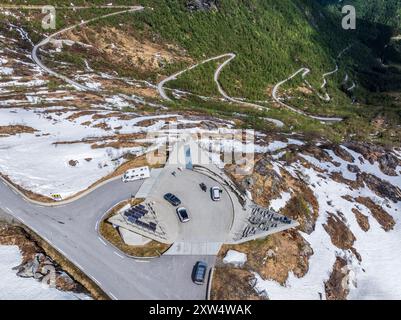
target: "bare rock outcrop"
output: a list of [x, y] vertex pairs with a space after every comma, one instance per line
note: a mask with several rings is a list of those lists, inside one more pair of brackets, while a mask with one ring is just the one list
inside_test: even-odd
[[370, 210], [372, 215], [382, 227], [385, 231], [389, 231], [393, 229], [395, 225], [395, 221], [393, 217], [388, 213], [380, 206], [374, 203], [370, 198], [364, 197], [359, 197], [355, 199], [358, 203], [359, 203], [365, 206]]
[[366, 232], [370, 230], [370, 226], [369, 219], [366, 215], [363, 214], [358, 210], [354, 208], [353, 207], [352, 211], [355, 215], [357, 222], [361, 229]]
[[331, 274], [329, 280], [325, 282], [326, 300], [346, 300], [349, 293], [348, 283], [347, 278], [350, 272], [348, 268], [347, 269], [347, 264], [346, 260], [340, 257], [337, 257], [333, 267], [333, 269]]
[[37, 244], [22, 228], [4, 223], [0, 223], [0, 245], [15, 245], [19, 247], [22, 255], [22, 260], [21, 264], [12, 269], [17, 271], [17, 276], [24, 278], [33, 278], [53, 286], [58, 289], [64, 291], [70, 291], [78, 293], [87, 293], [84, 287], [82, 286], [64, 271], [60, 267], [60, 266], [44, 253], [42, 249]]
[[346, 250], [351, 249], [356, 239], [354, 235], [348, 227], [341, 218], [334, 214], [328, 213], [327, 223], [323, 226], [326, 231], [329, 235], [333, 244], [337, 247], [341, 249]]
[[192, 11], [198, 11], [203, 10], [207, 11], [212, 10], [217, 10], [218, 6], [218, 0], [188, 0], [186, 5], [189, 10]]

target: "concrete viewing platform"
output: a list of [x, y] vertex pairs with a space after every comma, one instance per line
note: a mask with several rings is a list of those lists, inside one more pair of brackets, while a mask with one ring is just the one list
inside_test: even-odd
[[[151, 176], [142, 186], [134, 197], [145, 199], [143, 204], [150, 212], [142, 218], [146, 222], [153, 222], [156, 226], [154, 231], [144, 229], [138, 224], [129, 222], [122, 213], [113, 217], [108, 221], [119, 227], [156, 241], [172, 245], [165, 255], [216, 255], [222, 244], [237, 244], [264, 237], [274, 233], [298, 226], [298, 223], [266, 208], [261, 207], [252, 202], [219, 167], [212, 163], [212, 154], [204, 150], [194, 141], [190, 139], [176, 143], [170, 152], [168, 160], [163, 169], [152, 169]], [[176, 208], [162, 197], [167, 193], [171, 193], [177, 196], [181, 201], [180, 207], [185, 207], [189, 214], [190, 221], [182, 224], [177, 217]], [[220, 201], [212, 201], [209, 189], [216, 186], [222, 190]], [[200, 188], [201, 182], [207, 186], [206, 192]]]

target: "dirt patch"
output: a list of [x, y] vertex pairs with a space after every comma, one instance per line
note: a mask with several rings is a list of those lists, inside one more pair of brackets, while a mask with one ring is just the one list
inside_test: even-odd
[[289, 230], [284, 232], [278, 233], [270, 236], [265, 239], [257, 240], [238, 245], [224, 245], [219, 254], [220, 260], [224, 257], [228, 250], [232, 249], [247, 254], [247, 261], [243, 268], [257, 272], [262, 278], [277, 281], [284, 286], [290, 271], [299, 278], [303, 277], [307, 272], [309, 268], [308, 260], [313, 253], [312, 248], [296, 230]]
[[296, 89], [296, 90], [304, 94], [308, 95], [313, 94], [313, 90], [305, 86], [301, 86], [297, 88]]
[[114, 117], [120, 120], [128, 121], [129, 120], [135, 119], [137, 116], [126, 113], [115, 112], [111, 112], [111, 113], [104, 114], [100, 114], [98, 113], [93, 115], [92, 118], [93, 120], [106, 119], [112, 118]]
[[342, 257], [337, 257], [336, 261], [334, 264], [332, 272], [328, 281], [325, 282], [326, 300], [346, 300], [349, 293], [349, 291], [346, 278], [350, 272], [347, 267], [347, 263]]
[[220, 266], [215, 268], [212, 284], [211, 295], [211, 300], [223, 300], [227, 301], [234, 300], [264, 300], [264, 297], [258, 295], [256, 291], [252, 288], [252, 283], [254, 280], [254, 276], [250, 271], [222, 266]]
[[323, 225], [324, 228], [329, 235], [333, 244], [337, 247], [341, 249], [346, 250], [351, 249], [356, 239], [354, 235], [342, 219], [340, 219], [336, 214], [328, 213], [327, 223]]
[[355, 215], [358, 224], [362, 230], [366, 232], [369, 231], [370, 227], [369, 218], [358, 210], [354, 208], [353, 207], [352, 211]]
[[160, 243], [156, 241], [152, 241], [142, 246], [134, 246], [128, 245], [124, 243], [118, 230], [114, 228], [112, 224], [107, 221], [109, 218], [117, 214], [118, 211], [128, 204], [133, 206], [142, 202], [143, 202], [143, 199], [129, 199], [131, 200], [124, 201], [120, 203], [116, 206], [108, 213], [100, 224], [99, 231], [102, 236], [108, 241], [120, 250], [126, 254], [130, 256], [139, 257], [158, 257], [168, 249], [171, 245]]
[[77, 166], [79, 162], [76, 160], [70, 160], [68, 163], [69, 165], [73, 167]]
[[83, 110], [83, 111], [76, 112], [71, 115], [67, 117], [67, 120], [73, 121], [81, 117], [89, 115], [92, 115], [96, 113], [96, 111], [87, 110]]
[[373, 191], [374, 193], [383, 198], [387, 198], [396, 203], [400, 201], [401, 201], [401, 189], [396, 186], [371, 174], [363, 173], [360, 176], [363, 181], [365, 182], [369, 189]]
[[0, 126], [0, 137], [3, 136], [10, 136], [25, 133], [29, 133], [31, 134], [36, 132], [38, 131], [28, 126], [22, 125], [9, 125], [7, 126]]
[[343, 160], [352, 163], [355, 161], [355, 158], [346, 150], [339, 145], [337, 144], [325, 144], [327, 145], [322, 145], [321, 148], [326, 149], [332, 150], [336, 156], [340, 157]]
[[362, 188], [363, 188], [364, 184], [362, 179], [361, 179], [359, 174], [356, 180], [351, 180], [344, 178], [342, 173], [340, 172], [332, 172], [329, 176], [332, 180], [338, 183], [347, 185], [349, 186], [351, 190], [356, 190]]
[[110, 131], [111, 129], [107, 124], [106, 122], [101, 122], [97, 124], [92, 127], [97, 128], [98, 128], [102, 129], [106, 131]]
[[382, 227], [385, 231], [389, 231], [393, 229], [395, 225], [395, 221], [393, 217], [389, 214], [381, 207], [373, 202], [370, 198], [364, 197], [359, 197], [355, 199], [358, 203], [359, 203], [365, 206], [370, 210], [372, 215]]
[[116, 141], [107, 143], [99, 144], [95, 144], [91, 145], [92, 150], [93, 149], [106, 148], [116, 148], [114, 149], [128, 148], [143, 147], [147, 144], [131, 141]]
[[318, 203], [313, 193], [309, 188], [305, 186], [301, 186], [302, 192], [298, 192], [290, 199], [286, 205], [280, 212], [284, 215], [299, 222], [301, 230], [309, 234], [313, 232], [315, 228], [315, 224], [318, 214]]
[[141, 121], [136, 123], [136, 126], [145, 127], [149, 127], [157, 123], [162, 120], [163, 121], [167, 123], [168, 122], [175, 122], [177, 121], [177, 117], [168, 117], [170, 118], [166, 118], [160, 119], [162, 118], [150, 119], [143, 120]]
[[182, 61], [190, 61], [190, 59], [182, 55], [183, 52], [179, 48], [169, 44], [161, 45], [150, 41], [146, 39], [138, 40], [132, 36], [125, 30], [120, 30], [113, 27], [104, 27], [100, 30], [96, 30], [86, 27], [84, 27], [79, 34], [75, 33], [70, 33], [67, 37], [75, 41], [82, 41], [90, 44], [97, 49], [95, 50], [112, 63], [118, 65], [134, 66], [142, 71], [155, 71], [160, 69], [167, 64]]
[[236, 172], [236, 166], [230, 165], [225, 167], [226, 173], [236, 184], [240, 190], [248, 190], [252, 193], [253, 201], [257, 204], [264, 207], [269, 207], [271, 201], [280, 197], [282, 193], [292, 191], [293, 195], [291, 199], [279, 213], [296, 220], [300, 223], [300, 229], [309, 234], [314, 231], [317, 218], [319, 214], [319, 204], [313, 192], [309, 187], [307, 181], [300, 176], [295, 178], [283, 168], [280, 169], [280, 174], [273, 168], [272, 159], [265, 155], [258, 155], [255, 160], [254, 172], [250, 175], [242, 175]]

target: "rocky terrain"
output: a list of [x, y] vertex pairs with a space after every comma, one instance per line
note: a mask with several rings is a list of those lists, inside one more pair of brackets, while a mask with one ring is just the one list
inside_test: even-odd
[[[50, 288], [54, 288], [58, 290], [73, 293], [77, 298], [84, 299], [89, 298], [89, 294], [83, 286], [77, 282], [54, 261], [51, 259], [37, 243], [22, 227], [11, 224], [1, 220], [0, 223], [0, 246], [17, 246], [21, 252], [22, 260], [20, 265], [16, 265], [13, 269], [17, 277], [34, 279]], [[3, 296], [3, 298], [7, 298], [7, 296]]]
[[[246, 254], [248, 258], [245, 264], [230, 271], [239, 270], [236, 279], [241, 278], [242, 285], [255, 285], [249, 278], [252, 274], [256, 277], [256, 291], [271, 299], [365, 299], [376, 296], [379, 287], [381, 298], [395, 299], [399, 296], [399, 287], [394, 285], [393, 279], [396, 275], [395, 267], [401, 262], [393, 252], [399, 245], [399, 240], [401, 201], [401, 159], [399, 151], [363, 143], [349, 142], [342, 145], [329, 144], [317, 141], [312, 141], [302, 145], [290, 145], [270, 155], [262, 155], [256, 160], [254, 173], [245, 176], [235, 175], [233, 166], [227, 169], [243, 189], [251, 192], [255, 201], [262, 205], [267, 205], [300, 222], [299, 230], [292, 230], [271, 236], [266, 239], [236, 246], [226, 246], [221, 253], [221, 260], [230, 248]], [[218, 283], [225, 280], [218, 277]], [[386, 270], [387, 274], [376, 270]], [[227, 264], [222, 267], [227, 270]]]
[[218, 4], [218, 0], [189, 0], [186, 5], [188, 9], [192, 11], [203, 10], [208, 10], [217, 9]]

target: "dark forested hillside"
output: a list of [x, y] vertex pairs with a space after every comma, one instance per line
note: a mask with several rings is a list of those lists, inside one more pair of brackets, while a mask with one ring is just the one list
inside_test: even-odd
[[[358, 120], [358, 126], [368, 128], [372, 119], [383, 115], [395, 122], [400, 121], [400, 108], [390, 97], [381, 95], [401, 91], [400, 45], [397, 39], [401, 0], [349, 0], [345, 1], [312, 0], [139, 0], [134, 3], [145, 6], [144, 12], [118, 15], [91, 24], [88, 39], [95, 36], [96, 30], [120, 28], [126, 38], [147, 41], [157, 45], [178, 47], [188, 58], [166, 63], [158, 70], [140, 70], [136, 64], [127, 62], [123, 58], [117, 66], [100, 54], [91, 56], [66, 49], [57, 57], [82, 67], [86, 59], [99, 70], [111, 68], [125, 76], [157, 82], [165, 77], [207, 58], [234, 52], [237, 56], [224, 68], [219, 80], [223, 88], [230, 96], [243, 98], [249, 101], [263, 101], [270, 109], [270, 115], [291, 123], [301, 126], [307, 121], [306, 127], [320, 126], [314, 120], [301, 118], [282, 108], [278, 108], [272, 102], [272, 90], [275, 85], [302, 68], [311, 69], [306, 79], [313, 89], [308, 89], [300, 74], [283, 86], [282, 90], [293, 106], [310, 114], [343, 117], [350, 122], [347, 126], [355, 125], [352, 121]], [[220, 60], [197, 68], [185, 74], [175, 82], [169, 82], [170, 86], [207, 96], [216, 95], [216, 86], [213, 80], [213, 75]], [[66, 10], [57, 19], [58, 29], [76, 22], [104, 14], [110, 11], [102, 9], [93, 9], [73, 12]], [[342, 25], [343, 15], [340, 10], [345, 3], [355, 5], [358, 19], [356, 30], [343, 30]], [[41, 32], [36, 32], [39, 26], [33, 22], [21, 22], [36, 43], [41, 37]], [[322, 88], [323, 75], [335, 70], [337, 64], [339, 71], [328, 76], [326, 88]], [[49, 4], [70, 6], [70, 1], [48, 0]], [[101, 4], [107, 1], [77, 1], [73, 4]], [[221, 105], [215, 106], [210, 103], [206, 107], [214, 112], [224, 109]], [[116, 0], [113, 4], [133, 4], [132, 1]], [[326, 94], [332, 98], [328, 101], [319, 98]], [[182, 107], [182, 101], [176, 101], [178, 109]], [[29, 2], [38, 4], [42, 1], [36, 0]], [[337, 126], [343, 131], [343, 122]], [[14, 1], [25, 4], [23, 0]], [[230, 106], [233, 110], [239, 106]]]
[[370, 22], [386, 24], [395, 27], [401, 27], [401, 0], [343, 0], [339, 1], [335, 0], [319, 0], [320, 3], [324, 5], [329, 5], [333, 6], [338, 7], [346, 5], [352, 5], [356, 7], [357, 13], [358, 18], [370, 21]]

